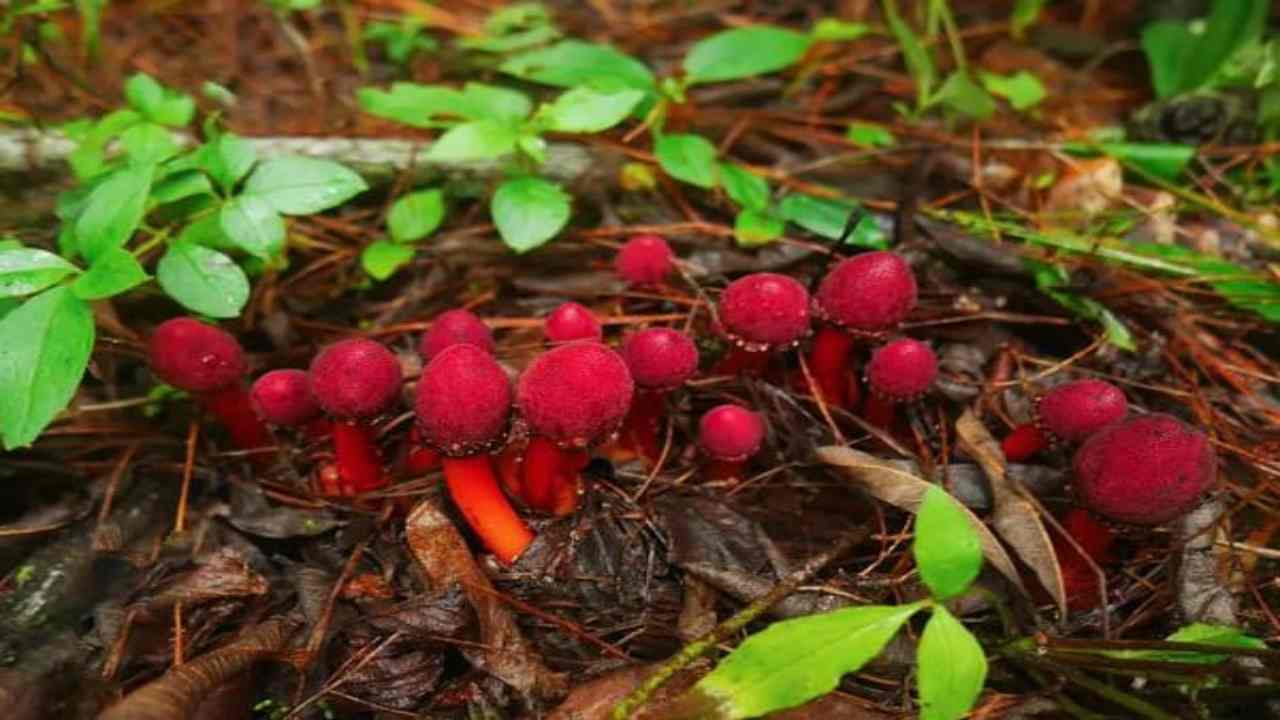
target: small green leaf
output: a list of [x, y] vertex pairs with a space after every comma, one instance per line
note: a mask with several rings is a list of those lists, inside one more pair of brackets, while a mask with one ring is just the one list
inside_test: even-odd
[[468, 49], [497, 54], [502, 54], [523, 50], [545, 44], [561, 37], [562, 33], [554, 27], [548, 26], [541, 26], [500, 36], [477, 36], [460, 38], [457, 42], [458, 46]]
[[238, 316], [249, 297], [249, 282], [242, 269], [228, 256], [210, 248], [187, 242], [174, 242], [157, 265], [157, 281], [168, 295], [191, 311], [216, 318], [230, 318]]
[[278, 211], [286, 215], [302, 215], [315, 213], [335, 207], [364, 191], [368, 186], [358, 174], [336, 162], [299, 156], [286, 156], [267, 160], [259, 164], [249, 177], [244, 188], [244, 194], [262, 197]]
[[56, 254], [41, 249], [20, 247], [7, 247], [0, 251], [0, 297], [12, 297], [32, 294], [54, 285], [69, 275], [79, 272], [79, 268]]
[[974, 636], [942, 605], [934, 605], [932, 615], [923, 632], [918, 648], [918, 679], [922, 720], [955, 720], [964, 716], [972, 708], [984, 686], [987, 670], [987, 662], [983, 649]]
[[761, 25], [730, 29], [715, 34], [696, 43], [685, 57], [683, 63], [688, 85], [740, 79], [775, 72], [786, 68], [799, 61], [807, 51], [812, 41], [810, 36], [779, 27]]
[[868, 123], [856, 121], [850, 124], [846, 132], [846, 137], [858, 147], [870, 148], [891, 147], [896, 145], [896, 137], [885, 127]]
[[506, 245], [518, 253], [523, 253], [543, 245], [561, 231], [568, 221], [571, 213], [571, 197], [558, 185], [538, 177], [522, 177], [505, 181], [498, 187], [491, 201], [491, 214], [498, 230]]
[[105, 148], [109, 141], [116, 137], [132, 126], [143, 121], [143, 117], [133, 110], [123, 109], [110, 113], [91, 125], [90, 129], [79, 138], [77, 148], [69, 155], [68, 160], [77, 178], [85, 180], [101, 173], [105, 167]]
[[571, 88], [599, 79], [613, 80], [632, 88], [651, 91], [656, 83], [652, 73], [644, 63], [609, 46], [573, 40], [566, 40], [548, 47], [529, 51], [508, 59], [498, 67], [502, 72], [527, 80], [553, 86]]
[[737, 243], [742, 247], [757, 247], [773, 241], [782, 236], [785, 229], [784, 221], [770, 212], [744, 209], [736, 217], [734, 230]]
[[207, 195], [213, 193], [213, 188], [207, 176], [199, 170], [181, 170], [167, 175], [162, 179], [155, 182], [150, 193], [151, 200], [157, 205], [161, 205], [200, 195]]
[[1147, 173], [1171, 182], [1178, 180], [1197, 151], [1195, 147], [1175, 144], [1122, 142], [1102, 143], [1096, 147], [1104, 153], [1119, 160], [1123, 164], [1131, 166]]
[[727, 195], [740, 207], [748, 210], [763, 211], [769, 206], [770, 192], [767, 181], [763, 178], [734, 163], [719, 163], [719, 170], [720, 181]]
[[91, 261], [108, 249], [121, 247], [127, 243], [143, 218], [155, 169], [153, 164], [138, 166], [129, 166], [113, 172], [91, 192], [83, 210], [75, 221], [75, 233], [81, 255]]
[[1158, 97], [1164, 98], [1200, 88], [1208, 84], [1235, 53], [1258, 40], [1262, 35], [1271, 6], [1270, 0], [1215, 0], [1202, 32], [1194, 33], [1186, 23], [1175, 21], [1162, 21], [1150, 24], [1143, 29], [1141, 42], [1153, 72], [1153, 81]]
[[495, 121], [481, 120], [461, 124], [449, 130], [432, 145], [427, 154], [428, 159], [437, 162], [464, 162], [499, 157], [509, 154], [514, 150], [516, 139], [516, 131], [509, 126]]
[[548, 130], [569, 133], [594, 133], [608, 129], [625, 119], [644, 97], [643, 90], [618, 86], [608, 89], [583, 84], [562, 94], [542, 112]]
[[1009, 76], [980, 72], [980, 79], [983, 85], [991, 94], [1005, 98], [1016, 111], [1025, 111], [1040, 103], [1047, 95], [1045, 88], [1036, 76], [1023, 69]]
[[284, 245], [286, 230], [284, 219], [267, 200], [259, 196], [241, 195], [226, 203], [219, 212], [220, 227], [224, 235], [231, 243], [258, 258], [268, 260], [280, 253]]
[[384, 240], [378, 240], [366, 247], [361, 254], [361, 260], [362, 266], [369, 275], [379, 281], [385, 280], [411, 261], [415, 252], [414, 247]]
[[655, 155], [659, 164], [668, 175], [687, 183], [709, 189], [717, 184], [716, 161], [716, 148], [709, 140], [698, 135], [688, 134], [659, 135], [655, 143]]
[[161, 125], [151, 122], [147, 122], [130, 127], [121, 134], [121, 143], [127, 156], [135, 164], [158, 163], [177, 154], [179, 148], [170, 131]]
[[1152, 82], [1157, 98], [1164, 99], [1175, 95], [1189, 88], [1189, 84], [1183, 80], [1188, 65], [1190, 65], [1198, 42], [1184, 21], [1166, 20], [1149, 24], [1141, 31], [1141, 44], [1152, 72]]
[[814, 234], [831, 240], [837, 240], [842, 237], [850, 216], [857, 208], [857, 204], [799, 193], [786, 196], [779, 204], [778, 211], [782, 218], [797, 225]]
[[370, 114], [415, 127], [432, 128], [441, 126], [440, 117], [468, 117], [469, 104], [457, 89], [439, 86], [429, 86], [411, 83], [394, 83], [388, 91], [370, 87], [361, 88], [356, 92], [360, 107]]
[[518, 137], [516, 143], [518, 150], [539, 166], [546, 161], [547, 143], [543, 138], [535, 134], [525, 132]]
[[463, 97], [467, 104], [465, 115], [474, 120], [488, 120], [508, 125], [514, 125], [528, 117], [532, 110], [532, 101], [523, 93], [512, 89], [473, 82], [468, 82], [463, 90]]
[[392, 240], [398, 243], [411, 243], [426, 237], [436, 230], [444, 219], [445, 208], [442, 190], [432, 189], [407, 194], [398, 199], [392, 206], [388, 215], [388, 227]]
[[982, 120], [989, 118], [995, 113], [996, 105], [990, 94], [972, 80], [966, 72], [958, 70], [951, 74], [931, 99], [929, 104], [940, 104], [952, 111], [973, 119]]
[[845, 41], [852, 41], [860, 38], [872, 31], [871, 27], [862, 23], [844, 21], [836, 18], [823, 18], [817, 22], [811, 31], [811, 36], [814, 40], [834, 42]]
[[226, 191], [231, 191], [237, 183], [246, 176], [257, 159], [256, 152], [252, 143], [238, 136], [229, 133], [220, 135], [202, 147], [196, 155], [198, 165]]
[[1145, 660], [1167, 662], [1181, 662], [1201, 664], [1215, 664], [1226, 660], [1231, 657], [1230, 651], [1234, 649], [1267, 649], [1266, 643], [1260, 639], [1249, 635], [1239, 628], [1196, 622], [1180, 628], [1165, 639], [1172, 643], [1190, 643], [1221, 646], [1225, 652], [1220, 653], [1206, 652], [1202, 650], [1154, 649], [1124, 650], [1106, 650], [1100, 653], [1110, 657], [1132, 660]]
[[71, 286], [75, 295], [83, 300], [90, 301], [114, 296], [127, 291], [146, 281], [149, 277], [143, 268], [129, 251], [119, 248], [113, 248], [102, 254]]
[[73, 295], [68, 287], [56, 287], [36, 296], [9, 312], [0, 323], [0, 433], [7, 449], [25, 446], [31, 443], [72, 399], [87, 366], [94, 343], [95, 331], [93, 316], [89, 306]]
[[937, 71], [929, 53], [911, 28], [898, 14], [895, 3], [886, 3], [885, 8], [886, 12], [885, 21], [902, 50], [904, 62], [916, 86], [917, 98], [917, 107], [922, 108], [928, 105], [932, 99], [933, 86], [936, 82]]
[[194, 101], [190, 96], [172, 89], [166, 88], [144, 73], [139, 73], [129, 77], [124, 86], [126, 98], [130, 105], [154, 122], [170, 126], [184, 126], [190, 123], [194, 115], [195, 107]]
[[872, 215], [865, 215], [859, 219], [849, 237], [845, 240], [845, 244], [860, 247], [872, 249], [884, 249], [888, 247], [889, 241], [884, 231]]
[[980, 570], [983, 559], [980, 541], [970, 524], [969, 519], [954, 499], [943, 490], [935, 486], [927, 491], [917, 514], [915, 539], [913, 549], [921, 578], [937, 600], [945, 600], [965, 592]]
[[1027, 29], [1035, 23], [1048, 0], [1017, 0], [1010, 19], [1011, 33], [1015, 38], [1021, 38]]

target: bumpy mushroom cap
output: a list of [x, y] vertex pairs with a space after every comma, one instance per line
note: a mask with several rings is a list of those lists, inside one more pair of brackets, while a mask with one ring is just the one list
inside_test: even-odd
[[150, 338], [148, 350], [149, 362], [154, 373], [167, 383], [188, 392], [209, 392], [221, 389], [239, 381], [246, 371], [246, 362], [240, 345], [234, 337], [221, 329], [189, 317], [179, 317], [167, 321], [158, 326]]
[[320, 409], [311, 393], [307, 372], [297, 369], [281, 369], [271, 371], [261, 376], [253, 383], [250, 393], [250, 399], [255, 410], [264, 421], [270, 424], [291, 427], [299, 426], [319, 415]]
[[517, 405], [532, 431], [562, 445], [583, 446], [604, 440], [616, 431], [627, 414], [634, 392], [634, 383], [624, 359], [603, 344], [587, 341], [578, 341], [554, 348], [538, 356], [523, 372], [517, 384]]
[[696, 372], [699, 358], [696, 345], [686, 334], [669, 328], [648, 328], [630, 335], [624, 343], [621, 351], [637, 387], [658, 391], [673, 389], [683, 384]]
[[592, 340], [599, 341], [603, 335], [601, 324], [589, 308], [575, 302], [566, 302], [557, 307], [546, 319], [544, 325], [544, 333], [550, 342], [568, 342], [578, 340]]
[[615, 258], [614, 266], [617, 273], [624, 281], [632, 285], [655, 285], [664, 281], [670, 274], [674, 267], [672, 249], [662, 237], [652, 234], [640, 234], [632, 237], [621, 247]]
[[1152, 414], [1133, 417], [1111, 424], [1089, 437], [1075, 454], [1073, 464], [1076, 492], [1085, 507], [1113, 521], [1148, 526], [1161, 524], [1178, 518], [1195, 508], [1215, 480], [1217, 462], [1215, 453], [1206, 436], [1171, 415]]
[[918, 398], [932, 386], [937, 374], [937, 362], [935, 354], [927, 344], [913, 339], [901, 338], [887, 343], [874, 352], [867, 366], [867, 380], [872, 391], [881, 397], [894, 402], [904, 402]]
[[821, 282], [815, 298], [815, 309], [820, 316], [850, 331], [871, 334], [878, 334], [893, 329], [915, 308], [917, 300], [917, 283], [911, 267], [898, 255], [885, 250], [861, 254], [838, 263]]
[[428, 330], [423, 334], [419, 346], [419, 353], [423, 360], [428, 362], [444, 349], [459, 343], [471, 344], [490, 354], [494, 353], [495, 345], [492, 333], [482, 320], [474, 314], [464, 309], [455, 309], [444, 312], [437, 316]]
[[747, 459], [758, 451], [763, 442], [765, 431], [764, 422], [759, 414], [735, 404], [723, 404], [713, 408], [703, 415], [699, 423], [699, 443], [704, 452], [714, 459], [727, 462], [737, 462]]
[[729, 284], [721, 294], [718, 307], [719, 318], [727, 335], [739, 345], [751, 351], [765, 351], [775, 347], [792, 345], [805, 336], [810, 328], [810, 295], [803, 285], [788, 276], [772, 273], [755, 273], [741, 278]]
[[1079, 442], [1111, 423], [1122, 419], [1128, 412], [1127, 400], [1123, 392], [1115, 386], [1102, 380], [1086, 379], [1063, 384], [1053, 389], [1040, 400], [1037, 410], [1038, 417], [1044, 428], [1056, 438], [1068, 442]]
[[474, 454], [490, 450], [503, 439], [507, 428], [513, 394], [507, 375], [495, 360], [481, 348], [468, 344], [459, 344], [447, 348], [434, 357], [424, 369], [417, 386], [415, 408], [419, 430], [423, 441], [445, 454], [457, 456]]
[[315, 357], [310, 367], [309, 377], [312, 394], [325, 412], [338, 418], [355, 420], [373, 417], [388, 408], [399, 394], [402, 382], [400, 365], [394, 354], [381, 344], [367, 339], [346, 339], [328, 346]]

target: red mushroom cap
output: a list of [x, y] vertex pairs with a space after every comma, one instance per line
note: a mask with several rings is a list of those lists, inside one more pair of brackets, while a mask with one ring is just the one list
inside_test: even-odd
[[471, 344], [459, 344], [447, 348], [434, 357], [424, 369], [418, 383], [415, 405], [418, 426], [423, 441], [447, 455], [469, 455], [488, 451], [501, 441], [507, 429], [512, 399], [512, 393], [508, 377], [496, 360], [482, 349]]
[[419, 353], [424, 361], [429, 361], [446, 348], [459, 343], [471, 344], [490, 354], [494, 353], [495, 345], [491, 331], [485, 323], [473, 313], [464, 309], [453, 309], [440, 314], [435, 318], [430, 327], [422, 336], [419, 346]]
[[1180, 517], [1194, 508], [1215, 480], [1217, 463], [1216, 455], [1206, 436], [1171, 415], [1152, 414], [1133, 417], [1113, 423], [1090, 436], [1074, 455], [1073, 465], [1076, 492], [1085, 507], [1111, 520], [1138, 525], [1158, 525]]
[[697, 347], [686, 334], [669, 328], [648, 328], [630, 335], [623, 344], [621, 353], [637, 386], [647, 390], [670, 390], [683, 384], [696, 372], [699, 358]]
[[883, 345], [873, 353], [866, 370], [868, 384], [874, 393], [892, 402], [904, 402], [918, 398], [930, 388], [937, 376], [937, 359], [931, 348], [925, 343], [909, 338], [900, 338]]
[[313, 360], [309, 370], [311, 391], [321, 408], [329, 414], [341, 419], [357, 420], [373, 417], [389, 407], [399, 394], [402, 382], [400, 365], [394, 354], [381, 344], [370, 340], [355, 338], [340, 341], [324, 348]]
[[189, 317], [179, 317], [167, 321], [158, 326], [150, 338], [148, 350], [149, 362], [153, 372], [165, 382], [185, 391], [198, 393], [218, 390], [238, 382], [246, 371], [247, 367], [241, 346], [232, 335], [221, 329]]
[[621, 247], [616, 256], [614, 266], [617, 273], [624, 281], [632, 285], [655, 285], [664, 281], [674, 268], [673, 253], [664, 238], [654, 234], [640, 234], [632, 237]]
[[592, 340], [599, 341], [603, 336], [601, 324], [590, 309], [576, 302], [567, 302], [560, 305], [547, 316], [544, 325], [544, 332], [548, 340], [555, 343], [582, 340]]
[[810, 328], [809, 293], [801, 283], [787, 276], [773, 273], [755, 273], [743, 277], [729, 284], [721, 294], [718, 307], [720, 320], [726, 333], [736, 342], [753, 351], [764, 351], [776, 346], [792, 345], [806, 335]]
[[281, 369], [271, 371], [261, 376], [253, 383], [250, 393], [250, 398], [255, 410], [264, 421], [270, 424], [291, 427], [299, 426], [319, 415], [320, 409], [311, 393], [307, 372], [297, 369]]
[[579, 341], [556, 347], [536, 357], [519, 378], [517, 389], [517, 403], [524, 418], [534, 432], [563, 445], [583, 446], [603, 440], [616, 431], [627, 414], [634, 392], [634, 384], [624, 359], [602, 343]]
[[755, 454], [763, 443], [765, 428], [762, 417], [757, 413], [735, 404], [722, 404], [711, 409], [702, 416], [699, 423], [699, 443], [705, 453], [714, 459], [727, 462], [738, 462], [746, 459]]
[[1085, 379], [1071, 382], [1055, 387], [1040, 400], [1037, 409], [1038, 417], [1045, 429], [1058, 439], [1069, 442], [1080, 442], [1103, 427], [1124, 417], [1128, 409], [1127, 400], [1122, 390], [1108, 382], [1092, 379]]
[[902, 257], [888, 251], [874, 251], [843, 260], [832, 269], [821, 282], [815, 298], [815, 306], [819, 314], [830, 321], [851, 331], [875, 334], [894, 328], [915, 308], [917, 300], [917, 285], [914, 273]]

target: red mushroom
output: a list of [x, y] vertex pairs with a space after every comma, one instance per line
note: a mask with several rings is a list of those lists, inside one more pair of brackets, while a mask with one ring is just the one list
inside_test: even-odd
[[1099, 578], [1089, 560], [1101, 567], [1105, 567], [1113, 561], [1111, 546], [1116, 534], [1110, 527], [1094, 518], [1090, 512], [1081, 508], [1071, 508], [1060, 521], [1063, 530], [1075, 541], [1074, 545], [1055, 530], [1052, 537], [1052, 541], [1062, 575], [1068, 608], [1072, 610], [1089, 610], [1099, 605]]
[[[242, 379], [247, 367], [242, 348], [233, 336], [218, 328], [189, 317], [181, 317], [166, 321], [156, 328], [149, 341], [148, 352], [149, 363], [155, 374], [165, 382], [189, 393], [206, 410], [215, 416], [226, 429], [236, 446], [244, 450], [254, 450], [275, 445], [270, 432], [254, 411]], [[270, 459], [264, 455], [255, 457], [255, 461], [264, 462]]]
[[419, 353], [423, 360], [428, 362], [443, 350], [455, 344], [462, 343], [472, 344], [491, 355], [495, 349], [495, 344], [490, 328], [478, 317], [466, 309], [454, 309], [443, 312], [435, 318], [430, 327], [423, 335], [419, 344]]
[[603, 336], [602, 325], [591, 310], [576, 302], [567, 302], [560, 305], [548, 315], [544, 323], [544, 332], [548, 341], [554, 343], [562, 343], [580, 340], [600, 341]]
[[719, 323], [724, 334], [734, 346], [716, 368], [719, 374], [762, 374], [771, 351], [794, 346], [810, 331], [810, 295], [803, 285], [788, 276], [772, 273], [755, 273], [741, 278], [729, 284], [721, 294], [718, 305]]
[[1102, 428], [1126, 416], [1128, 409], [1127, 400], [1122, 390], [1104, 380], [1084, 379], [1059, 385], [1042, 397], [1036, 404], [1036, 421], [1018, 427], [1002, 441], [1002, 448], [1009, 462], [1017, 462], [1028, 459], [1051, 443], [1078, 443]]
[[619, 249], [614, 262], [615, 271], [628, 284], [634, 286], [650, 286], [662, 284], [674, 269], [673, 253], [670, 247], [662, 237], [654, 234], [640, 234], [632, 237]]
[[662, 450], [657, 440], [660, 420], [669, 392], [685, 383], [697, 370], [699, 357], [696, 345], [686, 334], [669, 328], [649, 328], [637, 332], [628, 337], [622, 346], [621, 353], [629, 369], [637, 390], [621, 434], [630, 445], [651, 461], [656, 460]]
[[930, 389], [937, 375], [937, 359], [931, 348], [925, 343], [910, 338], [901, 338], [887, 343], [874, 352], [867, 366], [867, 380], [870, 392], [864, 406], [864, 417], [877, 427], [886, 428], [892, 423], [894, 405], [917, 400]]
[[374, 442], [371, 421], [390, 407], [399, 395], [402, 382], [400, 365], [396, 357], [383, 345], [367, 339], [348, 339], [333, 344], [324, 349], [314, 358], [309, 371], [310, 389], [320, 407], [333, 418], [333, 439], [340, 494], [354, 495], [383, 487], [386, 483], [379, 452]]
[[809, 359], [809, 365], [825, 402], [842, 407], [855, 407], [858, 399], [856, 372], [849, 359], [855, 336], [876, 338], [895, 329], [917, 305], [917, 285], [913, 271], [899, 255], [884, 250], [862, 254], [841, 261], [823, 279], [814, 298], [814, 313], [824, 322], [815, 336]]
[[301, 429], [310, 437], [317, 438], [329, 436], [332, 427], [321, 418], [321, 410], [311, 393], [308, 375], [305, 371], [297, 369], [281, 369], [271, 371], [258, 378], [251, 387], [250, 396], [253, 407], [261, 418], [270, 425]]
[[589, 459], [585, 448], [609, 439], [618, 430], [628, 411], [634, 392], [634, 384], [626, 363], [617, 353], [602, 344], [588, 341], [578, 341], [556, 347], [535, 358], [520, 376], [517, 387], [517, 405], [533, 436], [525, 452], [520, 494], [530, 507], [558, 515], [567, 514], [577, 508], [580, 483], [579, 473]]
[[712, 460], [707, 470], [708, 478], [714, 480], [731, 480], [740, 478], [748, 460], [759, 451], [765, 437], [765, 425], [760, 415], [741, 406], [733, 404], [722, 404], [706, 412], [699, 421], [699, 444], [704, 453]]
[[418, 383], [415, 408], [421, 438], [443, 456], [444, 476], [451, 498], [486, 547], [505, 564], [513, 563], [533, 540], [533, 533], [513, 509], [500, 488], [489, 455], [499, 448], [506, 438], [513, 394], [507, 375], [492, 356], [477, 346], [463, 343], [450, 346], [435, 356], [425, 368]]

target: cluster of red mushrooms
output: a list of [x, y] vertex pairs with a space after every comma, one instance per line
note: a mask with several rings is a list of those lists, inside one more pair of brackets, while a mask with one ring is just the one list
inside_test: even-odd
[[[659, 438], [669, 415], [668, 395], [684, 386], [699, 370], [699, 350], [688, 333], [668, 327], [650, 327], [630, 333], [616, 349], [606, 344], [601, 324], [589, 308], [570, 302], [560, 306], [545, 319], [546, 348], [513, 379], [494, 355], [496, 346], [487, 324], [466, 309], [448, 310], [435, 318], [417, 348], [425, 364], [414, 389], [415, 424], [397, 453], [379, 433], [380, 423], [401, 401], [404, 384], [401, 362], [385, 345], [365, 337], [341, 340], [320, 350], [307, 369], [271, 369], [245, 388], [246, 360], [237, 340], [223, 330], [192, 318], [174, 318], [156, 328], [149, 346], [150, 366], [160, 379], [190, 394], [224, 425], [233, 442], [259, 464], [276, 461], [271, 449], [287, 439], [330, 444], [333, 462], [319, 464], [318, 484], [325, 494], [354, 496], [382, 489], [397, 477], [416, 476], [441, 467], [450, 497], [481, 543], [503, 563], [515, 563], [535, 537], [520, 511], [563, 517], [578, 508], [582, 473], [592, 452], [625, 453], [653, 462], [664, 450]], [[763, 272], [744, 276], [726, 285], [714, 310], [714, 328], [730, 347], [709, 372], [784, 381], [831, 407], [859, 413], [868, 423], [887, 429], [894, 425], [896, 405], [915, 402], [931, 388], [939, 369], [928, 343], [901, 335], [901, 325], [917, 304], [917, 281], [907, 261], [892, 252], [874, 250], [835, 262], [813, 294], [789, 275]], [[1036, 422], [1015, 429], [1002, 444], [1009, 461], [1023, 461], [1042, 451], [1074, 445], [1074, 487], [1081, 506], [1062, 521], [1094, 560], [1104, 559], [1112, 524], [1157, 526], [1192, 510], [1214, 479], [1216, 457], [1206, 437], [1169, 414], [1131, 414], [1124, 393], [1109, 382], [1090, 379], [1062, 384], [1038, 400]], [[760, 414], [734, 403], [707, 410], [698, 423], [698, 444], [709, 460], [706, 473], [718, 479], [736, 479], [766, 440], [766, 423]], [[633, 287], [667, 283], [677, 264], [670, 247], [661, 237], [641, 234], [621, 246], [613, 267]], [[859, 344], [875, 346], [861, 374], [853, 363]], [[800, 369], [788, 371], [781, 359], [807, 340], [809, 350], [793, 357]], [[1064, 551], [1064, 572], [1070, 572], [1071, 551]]]

